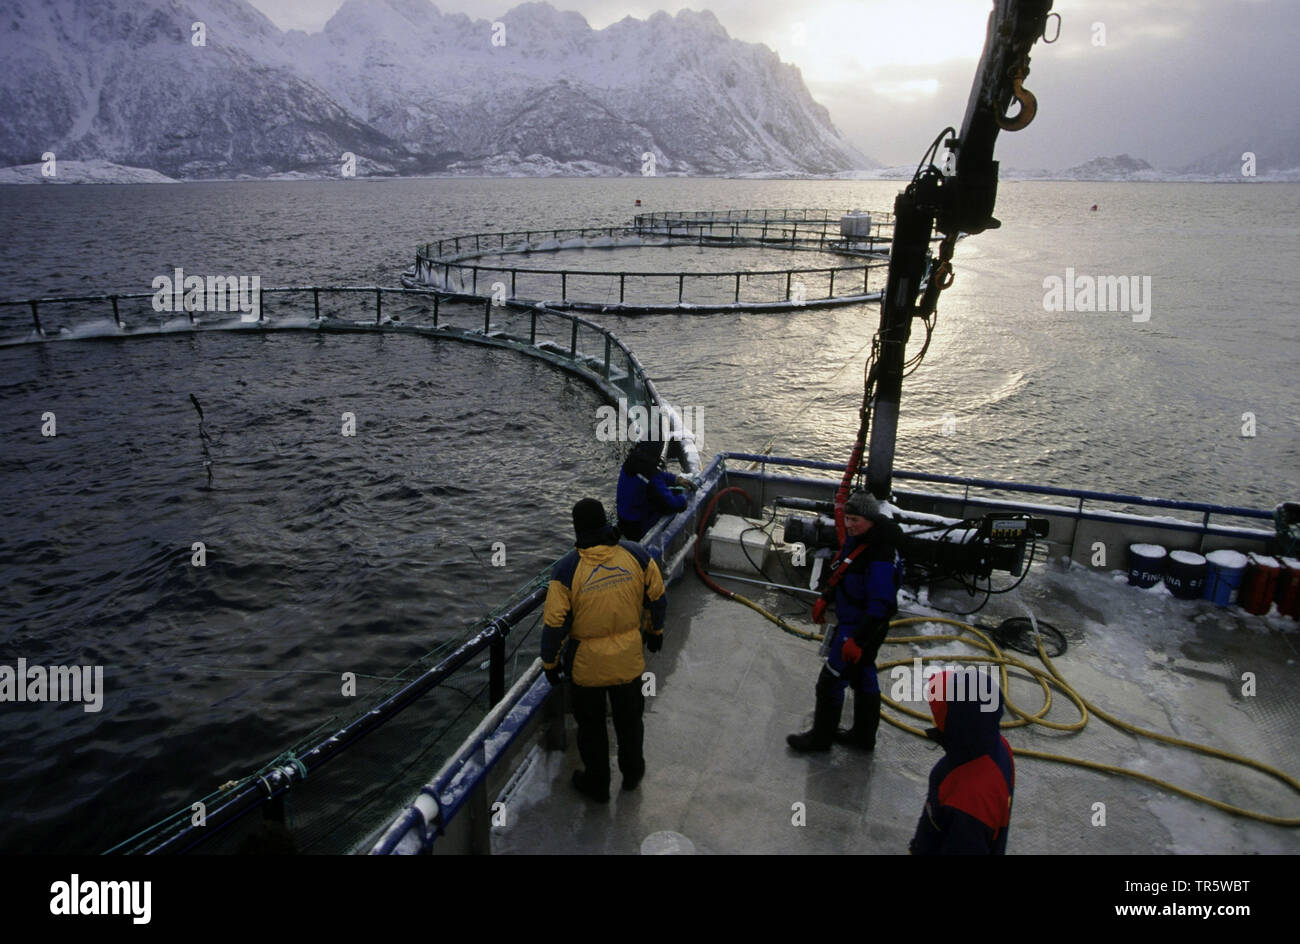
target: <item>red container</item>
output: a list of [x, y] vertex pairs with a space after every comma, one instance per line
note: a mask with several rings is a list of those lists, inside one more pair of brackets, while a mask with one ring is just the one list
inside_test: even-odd
[[1293, 558], [1283, 558], [1281, 562], [1282, 568], [1278, 582], [1277, 604], [1280, 613], [1291, 617], [1300, 621], [1300, 560]]
[[1253, 553], [1248, 556], [1248, 564], [1239, 594], [1238, 603], [1246, 611], [1256, 615], [1263, 615], [1268, 613], [1272, 606], [1281, 569], [1277, 559]]

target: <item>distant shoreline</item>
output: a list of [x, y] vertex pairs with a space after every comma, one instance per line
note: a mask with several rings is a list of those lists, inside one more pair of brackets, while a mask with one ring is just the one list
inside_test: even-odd
[[[407, 175], [362, 175], [346, 178], [339, 175], [290, 172], [264, 177], [241, 175], [229, 177], [173, 178], [152, 169], [113, 164], [105, 161], [68, 161], [57, 163], [55, 176], [44, 176], [41, 163], [0, 167], [0, 185], [188, 184], [193, 183], [232, 182], [364, 181], [473, 179], [478, 180], [546, 179], [563, 180], [600, 179], [647, 179], [639, 175], [557, 174], [538, 175], [518, 174], [447, 173]], [[1300, 168], [1254, 177], [1183, 175], [1116, 177], [1078, 177], [1051, 173], [1003, 171], [999, 182], [1102, 183], [1208, 183], [1225, 184], [1300, 183]], [[659, 174], [660, 178], [763, 181], [885, 181], [904, 182], [910, 179], [914, 167], [855, 171], [826, 175], [781, 175], [777, 174], [711, 175]]]

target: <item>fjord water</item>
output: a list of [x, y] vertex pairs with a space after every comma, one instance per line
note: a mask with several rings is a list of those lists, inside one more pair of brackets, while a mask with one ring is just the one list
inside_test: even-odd
[[[0, 350], [0, 601], [0, 665], [104, 665], [106, 694], [99, 713], [72, 704], [0, 703], [0, 779], [7, 797], [0, 851], [98, 851], [259, 764], [332, 715], [342, 715], [415, 657], [452, 637], [569, 546], [568, 507], [588, 493], [612, 504], [620, 447], [594, 438], [596, 395], [579, 382], [511, 353], [419, 337], [292, 333], [255, 335], [216, 333], [26, 345]], [[1003, 183], [998, 229], [961, 242], [926, 363], [905, 382], [897, 455], [902, 468], [1265, 507], [1300, 496], [1297, 275], [1300, 252], [1300, 185]], [[172, 186], [0, 187], [9, 233], [0, 256], [0, 298], [148, 291], [155, 275], [259, 274], [262, 284], [396, 284], [419, 242], [472, 231], [619, 224], [641, 209], [764, 207], [891, 208], [898, 182], [458, 179], [444, 180], [198, 183]], [[743, 449], [842, 461], [850, 445], [876, 306], [770, 314], [598, 316], [635, 350], [668, 399], [704, 415], [704, 453]], [[1150, 277], [1149, 320], [1124, 312], [1046, 311], [1044, 279], [1075, 275]], [[718, 250], [716, 270], [772, 265], [773, 254]], [[213, 480], [208, 489], [193, 393], [203, 406]], [[360, 699], [340, 697], [342, 672], [356, 673]], [[41, 437], [43, 413], [57, 416], [57, 437]], [[356, 415], [357, 436], [340, 435], [342, 413]], [[194, 542], [205, 543], [207, 567], [191, 567]], [[490, 565], [497, 542], [507, 550], [504, 568]], [[684, 267], [708, 264], [693, 248]]]

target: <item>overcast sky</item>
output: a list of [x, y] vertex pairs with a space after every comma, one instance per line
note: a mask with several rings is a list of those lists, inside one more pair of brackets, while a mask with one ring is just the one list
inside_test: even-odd
[[[1300, 97], [1300, 0], [1056, 0], [1052, 7], [1063, 17], [1059, 42], [1035, 45], [1027, 87], [1039, 97], [1039, 117], [1028, 130], [1000, 136], [998, 155], [1008, 167], [1061, 169], [1101, 155], [1131, 154], [1164, 169], [1178, 168], [1217, 149], [1259, 150], [1270, 134], [1296, 129], [1296, 102]], [[579, 11], [596, 30], [629, 15], [642, 19], [661, 9], [673, 14], [683, 8], [710, 9], [733, 37], [770, 46], [786, 61], [798, 65], [813, 96], [828, 108], [834, 122], [862, 151], [889, 165], [914, 162], [944, 124], [960, 125], [992, 0], [698, 0], [694, 3], [648, 0], [551, 0], [558, 9]], [[343, 0], [249, 0], [280, 27], [318, 31]], [[437, 8], [491, 21], [517, 4], [484, 0], [439, 0]]]

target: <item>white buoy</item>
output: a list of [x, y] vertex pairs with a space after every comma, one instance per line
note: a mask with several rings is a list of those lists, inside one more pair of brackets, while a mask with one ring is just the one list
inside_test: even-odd
[[640, 855], [695, 855], [695, 845], [685, 836], [673, 831], [660, 831], [651, 834], [644, 839], [640, 848]]

